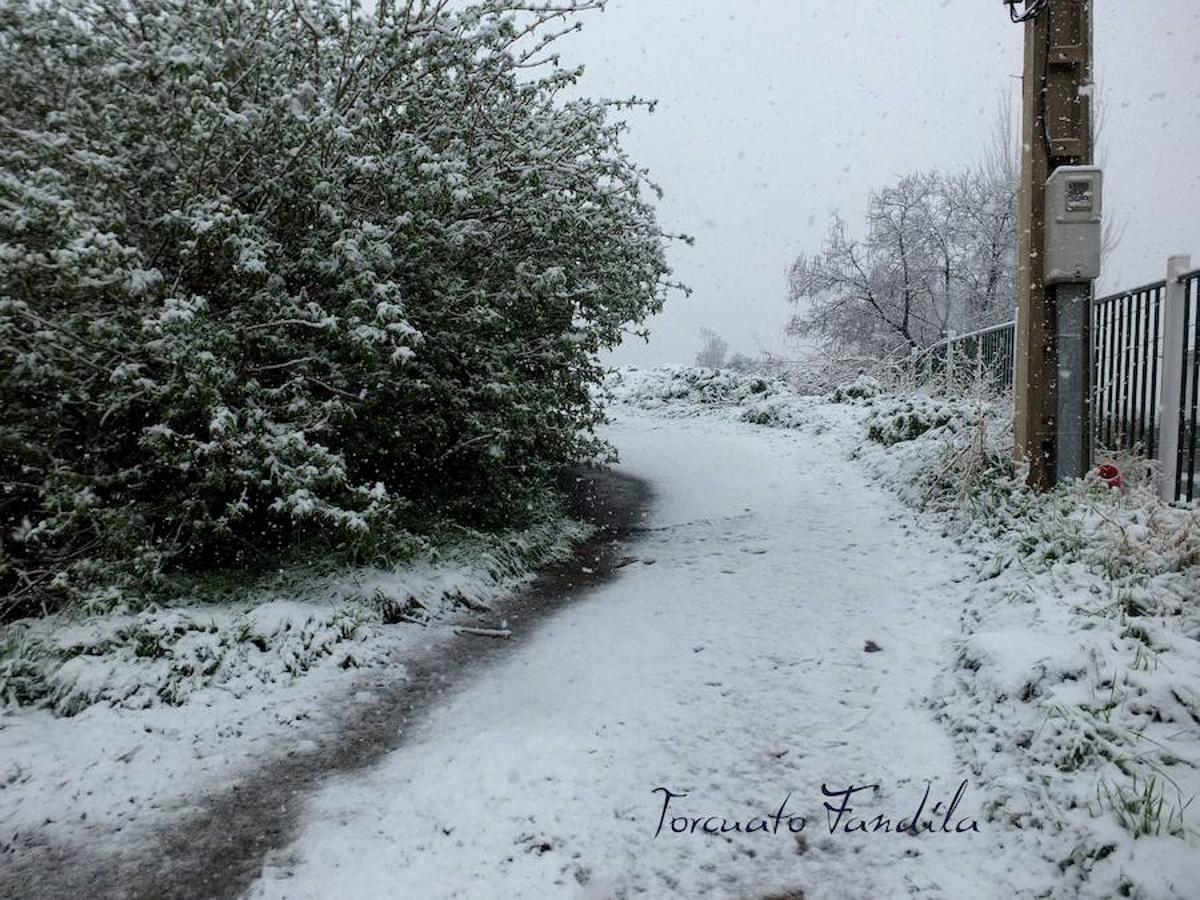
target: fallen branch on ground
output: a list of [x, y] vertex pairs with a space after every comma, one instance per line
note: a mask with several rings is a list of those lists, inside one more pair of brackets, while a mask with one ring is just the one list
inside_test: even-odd
[[510, 629], [489, 629], [470, 627], [458, 627], [454, 630], [457, 634], [497, 638], [510, 638], [512, 633]]

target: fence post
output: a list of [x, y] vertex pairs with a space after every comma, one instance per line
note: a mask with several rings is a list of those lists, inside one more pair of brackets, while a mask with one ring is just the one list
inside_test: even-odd
[[1166, 502], [1174, 502], [1177, 498], [1176, 490], [1179, 479], [1179, 434], [1182, 411], [1181, 402], [1184, 381], [1185, 319], [1186, 288], [1179, 277], [1190, 269], [1191, 261], [1189, 255], [1175, 255], [1168, 258], [1166, 283], [1163, 302], [1163, 352], [1158, 446], [1161, 465], [1160, 497]]
[[1014, 309], [1012, 335], [1010, 351], [1010, 380], [1009, 389], [1012, 394], [1015, 408], [1017, 386], [1019, 382], [1018, 375], [1018, 367], [1020, 363], [1020, 358], [1018, 352], [1018, 336], [1020, 332], [1020, 308], [1019, 303]]
[[955, 359], [956, 355], [955, 348], [956, 332], [952, 329], [947, 330], [946, 345], [946, 389], [947, 393], [953, 393], [955, 382]]

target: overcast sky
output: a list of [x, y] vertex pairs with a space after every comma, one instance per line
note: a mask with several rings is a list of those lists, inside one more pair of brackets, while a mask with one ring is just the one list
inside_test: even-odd
[[[998, 0], [611, 0], [605, 13], [586, 15], [584, 31], [563, 44], [564, 63], [587, 65], [583, 90], [592, 95], [658, 97], [658, 112], [633, 118], [627, 144], [638, 163], [648, 166], [667, 194], [659, 209], [664, 227], [696, 236], [695, 247], [677, 246], [670, 253], [677, 277], [694, 287], [693, 297], [674, 299], [652, 325], [651, 343], [629, 342], [614, 354], [614, 363], [690, 362], [700, 346], [699, 328], [710, 327], [726, 337], [733, 350], [787, 349], [781, 331], [788, 314], [785, 269], [798, 252], [817, 250], [835, 208], [860, 230], [868, 191], [914, 169], [954, 168], [975, 159], [988, 139], [1000, 101], [1009, 92], [1018, 111], [1023, 34]], [[1106, 266], [1104, 290], [1161, 279], [1168, 253], [1191, 252], [1200, 267], [1200, 0], [1096, 0], [1096, 48], [1099, 83], [1109, 109], [1104, 137], [1108, 212], [1130, 218], [1124, 240]]]

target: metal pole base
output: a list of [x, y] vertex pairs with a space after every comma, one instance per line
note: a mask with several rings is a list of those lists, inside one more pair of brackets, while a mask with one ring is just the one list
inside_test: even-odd
[[1090, 468], [1091, 444], [1086, 424], [1089, 420], [1086, 407], [1089, 400], [1090, 385], [1088, 375], [1090, 360], [1088, 341], [1091, 288], [1089, 282], [1058, 283], [1052, 287], [1057, 329], [1057, 345], [1055, 483], [1084, 477]]

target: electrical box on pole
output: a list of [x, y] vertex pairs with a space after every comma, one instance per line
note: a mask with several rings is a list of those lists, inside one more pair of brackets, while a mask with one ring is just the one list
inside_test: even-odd
[[1047, 180], [1045, 195], [1045, 260], [1044, 283], [1048, 285], [1077, 282], [1090, 282], [1099, 276], [1101, 263], [1102, 173], [1099, 168], [1083, 166], [1063, 166], [1055, 170]]
[[1048, 300], [1055, 312], [1055, 345], [1058, 370], [1055, 382], [1055, 449], [1053, 475], [1055, 481], [1082, 477], [1090, 466], [1091, 444], [1088, 426], [1090, 344], [1089, 334], [1092, 282], [1100, 274], [1101, 242], [1102, 173], [1097, 167], [1063, 166], [1054, 170], [1045, 184], [1044, 230], [1045, 234], [1044, 277]]

